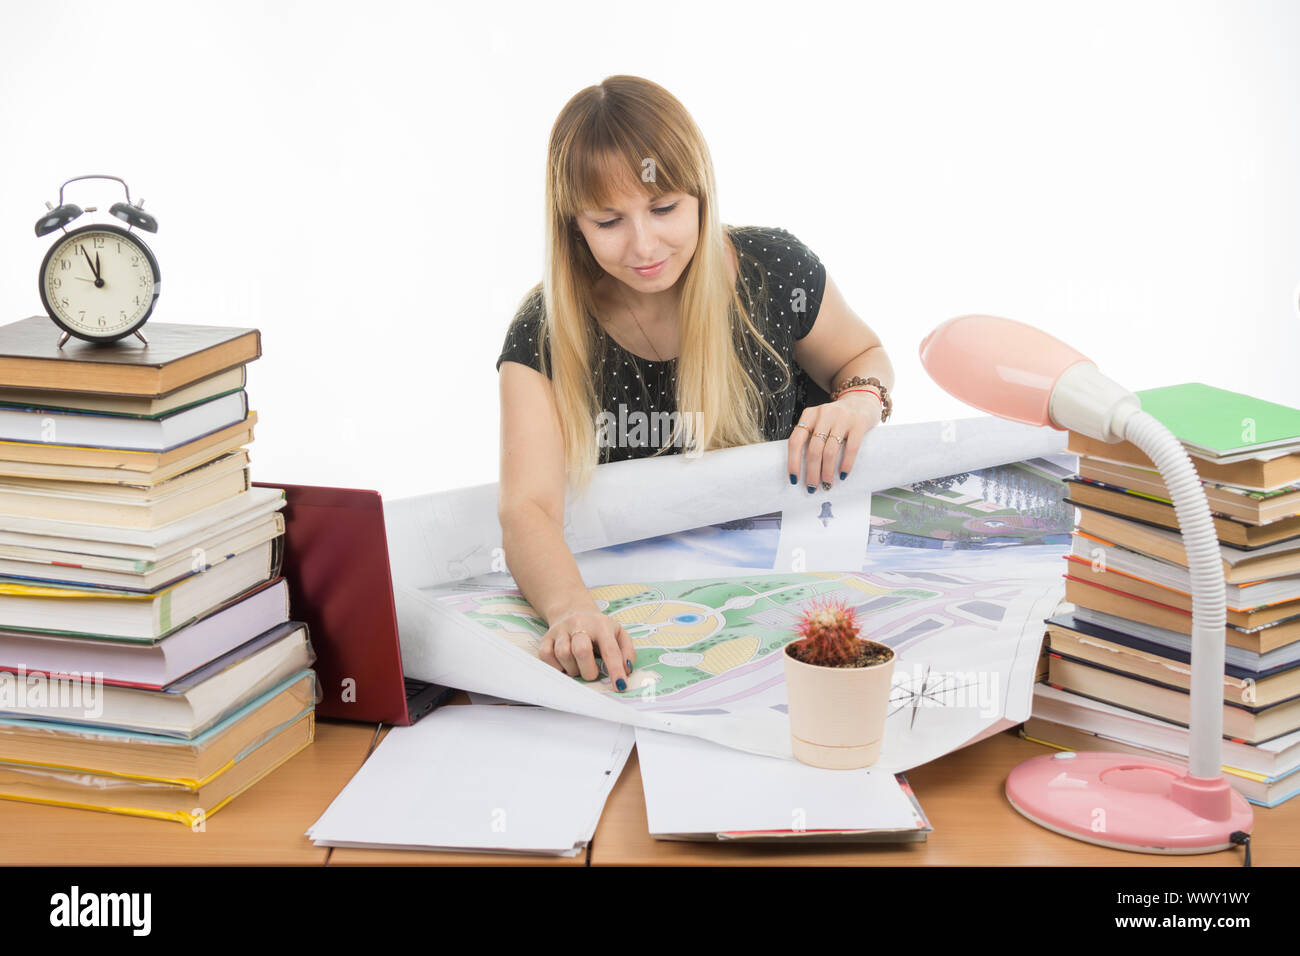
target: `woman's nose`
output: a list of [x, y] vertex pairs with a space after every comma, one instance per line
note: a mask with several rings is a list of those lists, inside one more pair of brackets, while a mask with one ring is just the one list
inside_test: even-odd
[[651, 225], [648, 221], [642, 221], [638, 220], [633, 223], [633, 234], [632, 251], [639, 265], [649, 264], [648, 260], [656, 253], [658, 246], [657, 238]]

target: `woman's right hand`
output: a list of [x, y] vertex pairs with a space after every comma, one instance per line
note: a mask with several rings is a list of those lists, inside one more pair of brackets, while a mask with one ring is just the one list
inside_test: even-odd
[[597, 654], [602, 659], [611, 682], [620, 692], [626, 690], [626, 678], [636, 663], [636, 649], [626, 629], [614, 619], [594, 609], [581, 609], [564, 614], [552, 624], [542, 639], [538, 657], [544, 662], [572, 676], [581, 676], [584, 680], [593, 681], [599, 678], [599, 666], [596, 661]]

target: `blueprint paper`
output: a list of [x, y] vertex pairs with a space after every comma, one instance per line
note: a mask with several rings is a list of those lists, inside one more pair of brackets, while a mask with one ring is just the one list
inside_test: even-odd
[[[589, 684], [539, 662], [536, 647], [546, 629], [504, 568], [465, 577], [488, 560], [482, 550], [499, 546], [494, 485], [396, 502], [387, 511], [404, 666], [409, 676], [498, 697], [656, 730], [686, 734], [749, 753], [791, 759], [780, 650], [804, 604], [816, 594], [842, 597], [858, 609], [864, 635], [891, 645], [899, 653], [880, 769], [899, 773], [1027, 719], [1044, 626], [1062, 596], [1061, 562], [1074, 512], [1060, 505], [1060, 478], [1074, 471], [1060, 432], [982, 418], [955, 422], [874, 429], [880, 443], [859, 457], [853, 480], [813, 495], [789, 485], [784, 442], [709, 453], [696, 460], [633, 460], [599, 467], [592, 494], [570, 506], [565, 532], [580, 573], [604, 610], [627, 627], [639, 649], [628, 693], [615, 693], [605, 677]], [[472, 507], [487, 508], [494, 537], [471, 540]], [[714, 488], [699, 492], [700, 465], [718, 469]], [[769, 466], [778, 473], [772, 489], [752, 476]], [[620, 515], [636, 532], [659, 531], [642, 539], [615, 529]], [[623, 480], [599, 483], [616, 468]]]
[[744, 577], [608, 585], [591, 589], [603, 612], [625, 624], [639, 654], [625, 693], [614, 691], [605, 675], [593, 683], [570, 677], [538, 660], [537, 646], [547, 627], [518, 592], [465, 581], [435, 589], [399, 588], [397, 602], [404, 663], [407, 676], [650, 729], [688, 734], [751, 753], [791, 758], [781, 649], [791, 639], [798, 616], [813, 600], [839, 597], [857, 608], [865, 636], [890, 645], [898, 654], [879, 769], [902, 772], [1028, 717], [1034, 670], [1041, 646], [1044, 619], [1054, 611], [1063, 591], [1057, 548], [1034, 561], [1017, 554], [985, 554], [983, 566], [851, 572], [748, 572]]
[[[600, 465], [587, 492], [577, 497], [571, 486], [566, 491], [564, 538], [574, 554], [690, 530], [727, 521], [786, 511], [806, 517], [809, 508], [859, 521], [871, 511], [871, 492], [929, 479], [1061, 452], [1065, 449], [1067, 433], [1047, 427], [1034, 427], [986, 416], [951, 421], [875, 427], [866, 435], [849, 478], [813, 495], [789, 483], [785, 440], [712, 451], [691, 459], [681, 454]], [[420, 589], [506, 570], [497, 513], [498, 485], [493, 483], [385, 502], [385, 518], [394, 582]], [[842, 568], [846, 536], [837, 536], [838, 545], [819, 551], [819, 537], [786, 544], [788, 550], [803, 547], [808, 570]]]

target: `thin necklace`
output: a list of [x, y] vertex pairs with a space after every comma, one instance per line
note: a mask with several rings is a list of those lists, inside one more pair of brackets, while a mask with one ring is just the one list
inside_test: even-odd
[[[635, 314], [627, 303], [623, 301], [624, 306], [634, 320], [634, 322], [656, 356], [657, 360], [662, 363], [664, 361], [651, 341], [641, 325]], [[620, 298], [622, 301], [622, 294], [620, 290]]]

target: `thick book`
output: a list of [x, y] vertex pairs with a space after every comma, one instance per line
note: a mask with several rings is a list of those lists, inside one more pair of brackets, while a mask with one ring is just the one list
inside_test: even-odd
[[199, 735], [189, 739], [85, 725], [0, 718], [0, 766], [7, 764], [54, 770], [72, 770], [196, 788], [212, 781], [244, 752], [261, 744], [312, 708], [317, 694], [315, 675], [310, 669], [299, 669], [281, 679]]
[[154, 528], [121, 528], [91, 523], [52, 521], [40, 518], [11, 516], [0, 526], [0, 543], [30, 547], [46, 547], [56, 550], [136, 558], [140, 560], [156, 560], [159, 555], [172, 553], [195, 539], [254, 515], [280, 509], [284, 503], [283, 490], [255, 485], [247, 491], [212, 505], [190, 515]]
[[[1191, 654], [1129, 636], [1123, 641], [1106, 641], [1049, 619], [1047, 641], [1050, 651], [1065, 657], [1095, 664], [1142, 679], [1190, 691]], [[1265, 670], [1246, 669], [1226, 662], [1223, 680], [1224, 701], [1254, 706], [1266, 707], [1300, 695], [1300, 662], [1294, 662]]]
[[188, 516], [248, 491], [251, 487], [246, 454], [240, 453], [224, 457], [160, 485], [150, 488], [69, 483], [45, 483], [22, 486], [0, 479], [0, 515], [27, 517], [128, 528], [153, 529]]
[[277, 575], [281, 552], [269, 541], [157, 592], [142, 593], [128, 591], [0, 582], [0, 619], [7, 628], [61, 636], [90, 637], [113, 640], [155, 643]]
[[[1211, 513], [1230, 517], [1247, 523], [1262, 525], [1292, 517], [1300, 512], [1300, 485], [1293, 484], [1264, 492], [1201, 481]], [[1089, 480], [1170, 501], [1170, 494], [1159, 473], [1091, 458], [1081, 458], [1078, 466], [1079, 476]]]
[[[1066, 577], [1065, 599], [1079, 607], [1091, 609], [1136, 622], [1185, 634], [1191, 636], [1193, 628], [1193, 618], [1190, 610], [1186, 611], [1105, 587], [1092, 580], [1087, 580], [1070, 575]], [[1251, 629], [1236, 627], [1230, 624], [1225, 625], [1224, 638], [1227, 646], [1245, 647], [1255, 643], [1264, 632], [1273, 646], [1282, 646], [1300, 640], [1300, 617], [1293, 616]]]
[[196, 486], [210, 479], [220, 470], [234, 470], [249, 466], [249, 451], [244, 447], [214, 457], [180, 473], [159, 481], [151, 481], [139, 473], [119, 474], [114, 481], [76, 480], [70, 477], [55, 479], [0, 475], [0, 492], [44, 493], [61, 497], [74, 497], [83, 496], [115, 501], [134, 502], [166, 496], [174, 492]]
[[[1062, 499], [1065, 503], [1088, 508], [1171, 530], [1181, 530], [1173, 504], [1165, 499], [1081, 478], [1066, 478], [1067, 496]], [[1262, 525], [1253, 524], [1224, 516], [1211, 514], [1217, 536], [1221, 542], [1246, 550], [1263, 547], [1283, 541], [1300, 539], [1300, 515], [1284, 518]]]
[[[1265, 627], [1251, 632], [1230, 631], [1224, 650], [1225, 661], [1256, 670], [1300, 661], [1300, 642], [1273, 642], [1271, 635], [1273, 628]], [[1094, 633], [1090, 628], [1099, 628], [1125, 636], [1135, 637], [1170, 648], [1190, 652], [1192, 637], [1189, 635], [1100, 611], [1081, 605], [1075, 605], [1072, 613], [1077, 629], [1086, 633]]]
[[236, 599], [156, 643], [133, 643], [93, 637], [66, 637], [0, 628], [0, 670], [72, 677], [85, 674], [98, 675], [104, 683], [160, 690], [289, 619], [288, 584], [280, 577]]
[[136, 418], [156, 418], [208, 400], [245, 389], [247, 380], [246, 369], [241, 366], [204, 379], [161, 398], [101, 395], [79, 392], [0, 388], [0, 407], [95, 413]]
[[85, 412], [61, 412], [0, 408], [0, 441], [133, 451], [160, 452], [170, 451], [244, 422], [248, 413], [247, 393], [241, 390], [153, 419], [125, 417]]
[[142, 593], [155, 591], [205, 570], [255, 546], [275, 539], [285, 533], [285, 521], [282, 512], [258, 513], [255, 517], [233, 519], [193, 539], [193, 543], [150, 560], [47, 549], [0, 543], [0, 582], [111, 588]]
[[[1073, 553], [1067, 556], [1066, 577], [1078, 579], [1105, 589], [1178, 610], [1190, 615], [1193, 608], [1193, 599], [1189, 592], [1159, 584], [1114, 568], [1104, 566]], [[1291, 593], [1288, 599], [1260, 606], [1235, 607], [1229, 602], [1226, 607], [1227, 623], [1242, 630], [1254, 630], [1264, 626], [1300, 616], [1300, 577], [1280, 580], [1289, 583]]]
[[[1180, 533], [1156, 528], [1087, 508], [1079, 508], [1078, 532], [1130, 550], [1150, 555], [1187, 568], [1187, 559]], [[1248, 551], [1220, 544], [1219, 551], [1226, 582], [1235, 584], [1300, 574], [1300, 541], [1287, 541]]]
[[[1192, 462], [1201, 480], [1215, 484], [1228, 485], [1261, 492], [1274, 490], [1300, 483], [1300, 453], [1281, 454], [1271, 458], [1251, 458], [1229, 463], [1208, 460], [1192, 453]], [[1155, 471], [1155, 465], [1146, 454], [1130, 442], [1109, 443], [1070, 430], [1067, 450], [1083, 458], [1123, 465], [1146, 471]]]
[[291, 675], [310, 667], [315, 660], [305, 624], [292, 621], [280, 624], [161, 689], [148, 689], [100, 683], [85, 674], [80, 678], [50, 678], [45, 681], [48, 694], [28, 695], [12, 672], [0, 672], [0, 717], [74, 726], [78, 731], [101, 728], [188, 739], [194, 738]]
[[27, 802], [175, 821], [193, 828], [307, 747], [314, 739], [315, 721], [312, 709], [260, 744], [244, 752], [216, 776], [196, 785], [188, 781], [160, 782], [129, 777], [0, 764], [0, 798]]
[[141, 451], [68, 445], [0, 441], [0, 475], [57, 480], [154, 483], [176, 475], [252, 442], [257, 416], [256, 411], [250, 411], [244, 420], [169, 451], [161, 452]]
[[[1192, 589], [1190, 572], [1186, 567], [1076, 531], [1072, 537], [1072, 554], [1082, 560], [1098, 563], [1109, 571], [1118, 571], [1172, 589], [1190, 594]], [[1300, 599], [1300, 580], [1295, 575], [1276, 578], [1225, 584], [1225, 599], [1229, 609], [1251, 610]]]
[[[1098, 665], [1069, 658], [1052, 651], [1049, 661], [1049, 684], [1073, 692], [1186, 726], [1190, 719], [1190, 694], [1185, 690], [1120, 673]], [[1259, 743], [1292, 733], [1300, 728], [1300, 696], [1265, 707], [1254, 707], [1236, 703], [1223, 703], [1222, 708], [1223, 734], [1250, 743]]]
[[247, 328], [151, 323], [143, 329], [150, 343], [146, 346], [133, 337], [105, 345], [72, 339], [61, 349], [57, 348], [61, 332], [47, 316], [35, 316], [0, 327], [0, 387], [154, 398], [163, 397], [210, 376], [247, 364], [261, 356], [260, 331]]

